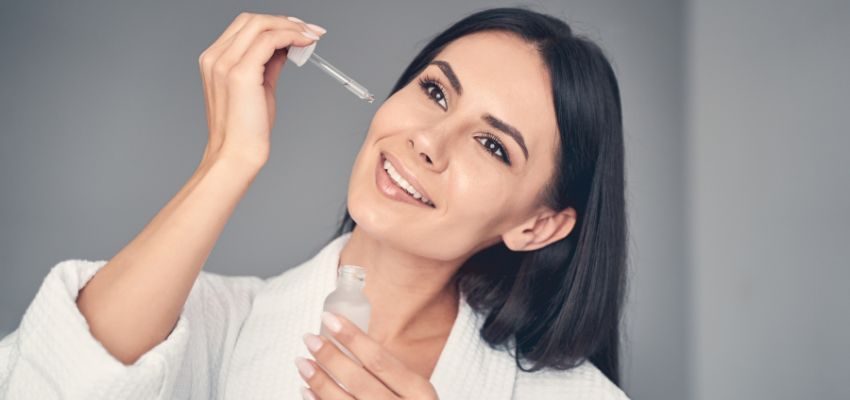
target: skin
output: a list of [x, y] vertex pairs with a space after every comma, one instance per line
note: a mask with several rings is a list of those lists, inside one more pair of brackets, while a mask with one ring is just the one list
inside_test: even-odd
[[[491, 31], [470, 34], [452, 42], [434, 59], [449, 62], [463, 89], [459, 94], [439, 66], [431, 65], [383, 103], [374, 116], [351, 172], [348, 195], [348, 210], [357, 224], [340, 255], [340, 264], [353, 264], [365, 267], [367, 276], [364, 292], [372, 306], [368, 335], [347, 322], [344, 337], [353, 347], [348, 348], [365, 363], [363, 368], [347, 361], [333, 346], [322, 346], [313, 353], [317, 361], [336, 376], [345, 376], [359, 393], [349, 396], [316, 366], [316, 361], [306, 361], [316, 372], [309, 377], [301, 373], [317, 398], [394, 398], [399, 394], [420, 398], [437, 398], [428, 382], [457, 315], [458, 294], [449, 280], [468, 258], [480, 250], [502, 241], [513, 251], [535, 250], [566, 237], [575, 226], [576, 212], [571, 208], [556, 212], [540, 204], [536, 198], [553, 174], [559, 137], [547, 68], [533, 46], [512, 34]], [[390, 199], [381, 193], [375, 182], [375, 166], [382, 151], [394, 155], [416, 178], [437, 208], [426, 208]], [[519, 144], [481, 119], [486, 112], [520, 130], [528, 151], [527, 161]], [[422, 75], [434, 78], [443, 86], [426, 94], [417, 82]], [[492, 140], [487, 140], [482, 131], [496, 135], [512, 165], [505, 164]], [[307, 334], [306, 343], [326, 343], [324, 339]], [[399, 388], [411, 388], [409, 393], [398, 393]]]
[[[192, 288], [227, 221], [268, 159], [271, 129], [274, 121], [276, 84], [287, 54], [283, 49], [291, 45], [304, 46], [311, 44], [322, 31], [310, 32], [310, 25], [292, 21], [283, 16], [246, 13], [239, 14], [212, 45], [201, 53], [198, 59], [204, 92], [209, 138], [200, 164], [186, 183], [130, 243], [125, 246], [103, 266], [79, 292], [77, 305], [89, 326], [92, 334], [114, 358], [129, 366], [167, 338], [174, 329]], [[174, 251], [177, 242], [181, 251]]]

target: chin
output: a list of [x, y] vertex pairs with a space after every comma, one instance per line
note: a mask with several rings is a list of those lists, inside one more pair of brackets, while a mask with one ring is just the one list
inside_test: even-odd
[[369, 199], [368, 196], [359, 197], [356, 193], [348, 197], [347, 205], [349, 214], [359, 228], [373, 236], [383, 237], [404, 232], [399, 232], [399, 225], [398, 216], [389, 215], [388, 210], [380, 208], [380, 204], [373, 199]]

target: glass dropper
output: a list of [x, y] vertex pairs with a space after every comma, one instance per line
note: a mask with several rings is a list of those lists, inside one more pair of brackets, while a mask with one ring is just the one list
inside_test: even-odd
[[309, 61], [328, 74], [333, 77], [347, 89], [353, 93], [358, 97], [370, 103], [374, 102], [374, 96], [366, 88], [343, 73], [313, 51], [309, 58]]

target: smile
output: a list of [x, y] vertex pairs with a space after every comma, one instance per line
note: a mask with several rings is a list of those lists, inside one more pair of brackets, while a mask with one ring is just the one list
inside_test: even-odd
[[376, 166], [376, 183], [380, 192], [391, 199], [423, 207], [432, 209], [436, 208], [432, 201], [420, 193], [397, 172], [396, 167], [381, 154], [378, 159]]

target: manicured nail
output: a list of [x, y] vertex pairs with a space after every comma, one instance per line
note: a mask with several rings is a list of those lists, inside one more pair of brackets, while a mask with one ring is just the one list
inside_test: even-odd
[[316, 352], [322, 347], [323, 343], [321, 339], [318, 336], [308, 333], [303, 336], [303, 340], [305, 344], [312, 352]]
[[327, 31], [326, 29], [320, 26], [311, 23], [307, 23], [306, 26], [319, 35], [324, 35]]
[[291, 21], [299, 23], [304, 23], [304, 21], [293, 16], [288, 16], [287, 19], [289, 19]]
[[311, 378], [315, 372], [314, 367], [304, 358], [299, 356], [295, 358], [295, 363], [297, 368], [306, 380], [307, 379]]
[[319, 36], [309, 31], [303, 31], [302, 34], [307, 37], [314, 40], [318, 40], [319, 38]]
[[325, 326], [333, 332], [336, 333], [340, 332], [342, 325], [340, 320], [331, 313], [327, 311], [323, 311], [321, 318]]
[[316, 400], [316, 398], [308, 388], [304, 387], [303, 386], [301, 391], [302, 395], [303, 400]]

